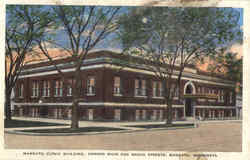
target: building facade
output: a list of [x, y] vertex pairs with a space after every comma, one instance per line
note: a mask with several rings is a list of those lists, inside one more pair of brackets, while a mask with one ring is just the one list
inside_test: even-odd
[[[81, 91], [80, 96], [83, 100], [79, 102], [79, 116], [80, 120], [96, 120], [119, 121], [139, 121], [147, 120], [160, 121], [166, 119], [166, 104], [163, 95], [163, 88], [162, 82], [158, 81], [153, 72], [144, 68], [143, 65], [120, 65], [126, 61], [126, 56], [125, 58], [117, 53], [104, 50], [90, 53], [82, 65], [81, 70]], [[20, 75], [15, 89], [14, 108], [14, 115], [19, 116], [42, 117], [65, 119], [70, 119], [71, 115], [72, 93], [73, 89], [71, 85], [74, 83], [73, 74], [74, 69], [71, 58], [67, 58], [54, 61], [66, 76], [66, 81], [63, 82], [54, 66], [46, 62], [26, 65]], [[233, 82], [217, 76], [212, 76], [207, 73], [199, 71], [195, 67], [191, 66], [184, 70], [181, 83], [173, 98], [173, 116], [174, 120], [183, 120], [189, 117], [200, 117], [203, 119], [230, 119], [235, 118], [236, 114], [236, 106], [235, 108], [236, 96], [234, 90], [235, 86]]]

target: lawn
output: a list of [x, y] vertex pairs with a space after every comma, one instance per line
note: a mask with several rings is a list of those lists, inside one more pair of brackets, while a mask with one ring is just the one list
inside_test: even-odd
[[165, 124], [156, 124], [140, 125], [126, 125], [126, 127], [130, 127], [143, 128], [147, 129], [160, 128], [187, 128], [194, 127], [194, 124], [192, 123], [188, 124], [174, 124], [170, 126], [166, 126]]
[[68, 124], [53, 123], [50, 123], [37, 121], [33, 121], [19, 120], [13, 120], [7, 121], [9, 120], [4, 120], [4, 127], [7, 128], [13, 128], [28, 127], [37, 127], [52, 126], [64, 126]]
[[78, 133], [95, 132], [100, 132], [113, 131], [126, 130], [124, 129], [119, 128], [105, 127], [83, 127], [76, 129], [72, 130], [71, 128], [63, 128], [47, 129], [42, 129], [26, 130], [18, 130], [22, 132], [35, 133]]

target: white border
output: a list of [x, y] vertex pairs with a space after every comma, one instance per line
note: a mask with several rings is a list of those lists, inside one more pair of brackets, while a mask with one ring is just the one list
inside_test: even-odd
[[[244, 50], [243, 69], [244, 73], [243, 82], [244, 89], [243, 90], [243, 135], [242, 144], [243, 152], [239, 153], [233, 152], [216, 152], [219, 158], [212, 158], [210, 159], [231, 160], [245, 160], [249, 159], [250, 155], [250, 137], [249, 139], [250, 131], [249, 127], [250, 121], [249, 115], [250, 111], [249, 104], [250, 106], [250, 94], [248, 90], [250, 89], [250, 55], [245, 53], [247, 53], [250, 51], [250, 25], [249, 21], [250, 13], [250, 4], [248, 0], [210, 0], [206, 3], [201, 3], [197, 2], [191, 3], [190, 6], [212, 6], [215, 4], [219, 7], [233, 7], [244, 8]], [[113, 0], [64, 0], [25, 0], [2, 0], [0, 3], [0, 21], [3, 22], [5, 21], [5, 4], [57, 4], [74, 5], [78, 4], [93, 5], [120, 5], [135, 6], [149, 4], [149, 2], [153, 2], [152, 4], [157, 4], [155, 2], [160, 2], [156, 5], [180, 6], [179, 4], [172, 0], [159, 1], [159, 0], [150, 1], [144, 0], [125, 0], [121, 1]], [[6, 160], [9, 159], [37, 159], [54, 159], [56, 158], [45, 156], [39, 156], [28, 157], [22, 156], [22, 151], [30, 151], [28, 150], [4, 150], [3, 145], [3, 130], [1, 130], [1, 144], [0, 159]], [[0, 28], [1, 39], [0, 44], [0, 50], [4, 53], [5, 30], [5, 25], [1, 25]], [[4, 86], [1, 82], [0, 89], [1, 100], [5, 99], [4, 98]], [[82, 159], [82, 157], [77, 156], [68, 158], [63, 156], [55, 159]], [[77, 152], [85, 152], [83, 153], [93, 152], [93, 150], [71, 150]], [[115, 156], [114, 158], [108, 157], [91, 157], [96, 160], [105, 158], [113, 159], [117, 159]], [[3, 110], [0, 110], [0, 114], [2, 118], [1, 125], [3, 129]], [[61, 152], [66, 150], [36, 150], [45, 152], [50, 151], [57, 151]], [[4, 63], [1, 64], [2, 73], [4, 73]], [[4, 54], [1, 53], [1, 58], [3, 63], [4, 58]], [[167, 157], [166, 159], [177, 160], [179, 158], [171, 158]], [[134, 157], [126, 158], [121, 157], [124, 159], [135, 159]], [[4, 76], [1, 76], [2, 83], [4, 81]], [[151, 159], [159, 159], [156, 157], [151, 157]], [[106, 151], [98, 150], [101, 152], [108, 152]], [[148, 157], [146, 158], [143, 157], [143, 160], [148, 159]], [[122, 151], [114, 151], [119, 153]], [[71, 152], [67, 149], [66, 152]], [[161, 153], [167, 153], [165, 152], [158, 152]], [[139, 153], [145, 153], [144, 151]], [[135, 151], [129, 151], [132, 152], [137, 152]]]

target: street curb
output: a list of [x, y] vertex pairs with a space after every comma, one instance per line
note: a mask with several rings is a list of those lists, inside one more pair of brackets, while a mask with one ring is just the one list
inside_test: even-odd
[[31, 133], [23, 132], [19, 130], [12, 130], [4, 131], [4, 133], [13, 134], [21, 135], [36, 136], [69, 136], [86, 135], [92, 135], [107, 134], [124, 133], [142, 132], [148, 131], [152, 131], [169, 130], [173, 130], [184, 129], [197, 128], [194, 126], [187, 126], [189, 127], [184, 127], [162, 128], [145, 129], [134, 130], [130, 129], [118, 131], [102, 132], [98, 132], [82, 133]]

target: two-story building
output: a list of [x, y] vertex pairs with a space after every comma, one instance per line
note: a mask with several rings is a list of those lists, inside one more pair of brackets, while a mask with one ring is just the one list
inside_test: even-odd
[[[80, 96], [83, 100], [79, 102], [79, 117], [83, 120], [106, 120], [117, 121], [162, 120], [166, 119], [166, 104], [164, 100], [162, 82], [158, 81], [154, 72], [144, 68], [143, 65], [129, 63], [124, 67], [123, 63], [126, 63], [126, 58], [118, 53], [112, 51], [102, 50], [90, 53], [84, 61], [81, 67], [81, 91]], [[15, 90], [15, 96], [14, 111], [16, 116], [47, 117], [51, 118], [66, 119], [71, 118], [72, 92], [73, 88], [70, 84], [74, 83], [73, 74], [74, 69], [72, 59], [68, 58], [55, 60], [55, 62], [66, 76], [66, 82], [61, 79], [54, 65], [47, 62], [43, 62], [26, 65], [20, 75]], [[187, 117], [199, 116], [205, 119], [228, 119], [236, 116], [236, 109], [235, 104], [236, 98], [234, 89], [235, 83], [222, 77], [203, 72], [197, 69], [193, 66], [188, 66], [184, 71], [180, 86], [174, 95], [173, 102], [173, 116], [175, 120], [185, 119]], [[176, 67], [177, 72], [179, 67]]]

